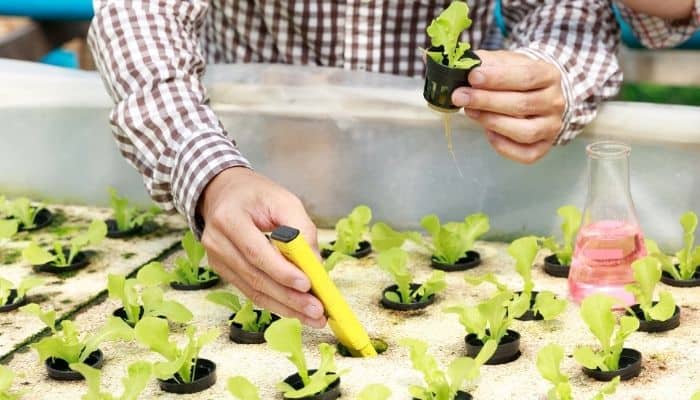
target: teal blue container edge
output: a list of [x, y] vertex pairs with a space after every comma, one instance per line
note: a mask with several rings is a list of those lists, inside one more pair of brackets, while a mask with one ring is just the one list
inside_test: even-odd
[[5, 1], [0, 1], [0, 15], [17, 16], [27, 17], [39, 20], [89, 20], [94, 16], [92, 0], [7, 0]]

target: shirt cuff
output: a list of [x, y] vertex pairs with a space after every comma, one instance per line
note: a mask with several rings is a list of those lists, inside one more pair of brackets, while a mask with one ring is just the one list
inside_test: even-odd
[[526, 47], [522, 47], [514, 50], [515, 52], [523, 54], [531, 58], [546, 61], [556, 66], [560, 73], [561, 77], [561, 87], [565, 102], [565, 109], [561, 118], [562, 126], [554, 142], [554, 145], [565, 144], [576, 136], [581, 131], [578, 129], [573, 129], [573, 124], [571, 124], [573, 109], [576, 101], [572, 84], [569, 78], [569, 74], [560, 62], [555, 58], [537, 49]]
[[249, 162], [240, 152], [231, 140], [218, 133], [195, 133], [182, 144], [176, 158], [171, 179], [172, 185], [173, 202], [176, 209], [185, 216], [190, 227], [195, 234], [200, 238], [204, 227], [202, 218], [197, 216], [197, 205], [203, 190], [212, 179], [223, 170], [233, 167], [241, 167], [252, 168]]

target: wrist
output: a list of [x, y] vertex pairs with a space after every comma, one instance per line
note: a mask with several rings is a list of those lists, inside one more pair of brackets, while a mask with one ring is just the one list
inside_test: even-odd
[[232, 183], [232, 180], [238, 180], [242, 177], [255, 173], [246, 165], [235, 165], [222, 170], [211, 179], [205, 186], [198, 200], [196, 208], [196, 213], [201, 219], [204, 224], [212, 210], [216, 208], [216, 204], [220, 201], [221, 196]]

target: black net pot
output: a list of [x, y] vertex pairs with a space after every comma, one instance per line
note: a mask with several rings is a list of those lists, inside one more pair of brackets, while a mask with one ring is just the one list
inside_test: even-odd
[[[269, 325], [260, 332], [249, 332], [242, 329], [242, 325], [234, 322], [231, 322], [230, 326], [229, 337], [231, 341], [241, 344], [260, 344], [265, 342], [264, 333]], [[271, 314], [272, 319], [270, 324], [280, 319], [280, 317], [276, 314]], [[259, 320], [262, 312], [259, 310], [254, 310]], [[229, 321], [232, 321], [236, 314], [235, 312], [229, 317]]]
[[[55, 273], [61, 273], [75, 271], [85, 268], [90, 262], [89, 252], [84, 251], [79, 251], [73, 259], [71, 264], [67, 266], [57, 266], [51, 262], [45, 264], [39, 265], [34, 265], [33, 267], [36, 272]], [[63, 249], [65, 256], [68, 257], [69, 249]], [[53, 254], [55, 254], [53, 250], [49, 251]]]
[[104, 221], [107, 226], [107, 232], [106, 236], [109, 238], [126, 238], [134, 236], [141, 234], [143, 230], [143, 226], [139, 225], [126, 230], [119, 230], [116, 220], [112, 219], [108, 219]]
[[642, 355], [639, 351], [628, 348], [624, 348], [621, 353], [619, 364], [619, 369], [612, 371], [602, 371], [598, 369], [590, 369], [583, 366], [583, 370], [586, 375], [598, 381], [610, 381], [618, 375], [623, 382], [639, 375], [641, 371]]
[[[55, 380], [66, 381], [83, 380], [84, 378], [82, 374], [69, 368], [69, 363], [62, 359], [54, 358], [49, 358], [45, 360], [45, 366], [49, 377]], [[104, 362], [103, 353], [99, 349], [94, 351], [85, 359], [84, 364], [97, 369], [101, 368]]]
[[561, 265], [556, 255], [552, 254], [544, 259], [544, 271], [549, 275], [555, 277], [568, 278], [570, 267], [570, 265]]
[[[136, 325], [128, 321], [128, 317], [126, 312], [124, 308], [120, 306], [120, 308], [115, 309], [112, 314], [112, 315], [121, 319], [126, 323], [133, 328]], [[140, 306], [139, 311], [139, 320], [143, 317], [144, 313], [144, 309], [143, 306]]]
[[19, 299], [17, 299], [17, 289], [10, 289], [10, 292], [5, 304], [0, 306], [0, 313], [12, 311], [26, 304], [27, 300], [26, 295]]
[[[188, 284], [173, 281], [168, 284], [175, 290], [188, 291], [204, 290], [215, 286], [220, 282], [220, 278], [218, 275], [214, 274], [212, 279], [192, 284]], [[198, 276], [203, 275], [208, 269], [199, 266], [198, 272]]]
[[[368, 256], [372, 251], [371, 243], [367, 241], [362, 241], [358, 243], [358, 247], [355, 252], [349, 255], [355, 258], [362, 258]], [[321, 249], [321, 255], [324, 259], [330, 257], [334, 250], [327, 249]], [[335, 241], [329, 242], [332, 246], [335, 242]]]
[[181, 383], [173, 378], [165, 380], [158, 379], [159, 385], [162, 391], [170, 393], [181, 394], [189, 394], [203, 391], [213, 386], [216, 382], [216, 364], [208, 359], [200, 358], [196, 358], [193, 378], [192, 382], [186, 383]]
[[[422, 297], [415, 302], [405, 304], [392, 301], [386, 298], [386, 292], [393, 292], [398, 294], [398, 286], [394, 284], [386, 288], [382, 292], [382, 297], [380, 303], [384, 308], [399, 311], [412, 311], [421, 309], [427, 307], [435, 301], [435, 295], [433, 294], [424, 298]], [[421, 285], [413, 282], [410, 286], [411, 293], [418, 289]]]
[[[520, 335], [518, 332], [508, 329], [506, 334], [500, 341], [494, 354], [485, 364], [492, 365], [504, 364], [514, 361], [520, 357], [521, 353], [519, 349], [520, 341]], [[474, 333], [466, 335], [465, 340], [468, 357], [476, 357], [482, 349], [484, 344]]]
[[[456, 88], [461, 87], [470, 86], [468, 80], [468, 76], [471, 70], [480, 65], [480, 63], [468, 69], [462, 69], [450, 68], [442, 64], [437, 62], [430, 56], [426, 56], [426, 75], [423, 95], [425, 100], [433, 107], [443, 112], [452, 112], [460, 109], [452, 103], [451, 98], [452, 93]], [[473, 51], [469, 50], [461, 58], [471, 58], [479, 60], [479, 58]], [[428, 51], [442, 51], [442, 47], [431, 47]]]
[[[681, 312], [680, 308], [676, 306], [673, 314], [667, 321], [659, 321], [655, 320], [649, 321], [645, 320], [643, 311], [639, 305], [637, 304], [630, 307], [635, 317], [639, 320], [639, 331], [654, 333], [668, 331], [674, 329], [680, 325], [680, 316]], [[659, 302], [653, 302], [652, 305], [655, 305]]]
[[452, 264], [445, 264], [438, 261], [435, 257], [431, 257], [431, 264], [432, 268], [448, 272], [463, 271], [474, 268], [474, 267], [478, 266], [481, 262], [480, 254], [478, 252], [470, 250], [465, 255], [465, 257], [460, 258], [456, 263]]
[[48, 226], [52, 223], [53, 219], [53, 215], [47, 208], [43, 208], [38, 210], [34, 218], [34, 225], [28, 228], [23, 225], [25, 224], [19, 223], [18, 227], [18, 231], [35, 231], [43, 228]]
[[677, 287], [695, 287], [700, 286], [700, 269], [697, 270], [691, 279], [687, 280], [678, 280], [674, 279], [671, 275], [666, 272], [662, 273], [661, 281], [666, 284], [670, 286]]
[[[458, 391], [454, 397], [453, 396], [453, 400], [471, 400], [473, 399], [472, 395], [466, 392], [462, 391]], [[419, 400], [420, 399], [414, 398], [411, 399], [415, 400]]]
[[[333, 400], [338, 398], [341, 396], [340, 387], [340, 376], [335, 381], [330, 384], [324, 391], [316, 394], [299, 398], [299, 400]], [[284, 379], [284, 382], [296, 390], [303, 388], [303, 383], [301, 378], [297, 372], [296, 374], [291, 375]], [[316, 372], [316, 369], [310, 369], [308, 372], [309, 376]], [[288, 399], [285, 395], [284, 399]]]
[[[536, 313], [532, 310], [536, 301], [536, 297], [540, 293], [536, 291], [531, 291], [530, 306], [528, 310], [522, 315], [516, 318], [517, 320], [524, 321], [540, 321], [544, 319], [540, 313]], [[523, 293], [519, 291], [515, 294], [519, 295]]]

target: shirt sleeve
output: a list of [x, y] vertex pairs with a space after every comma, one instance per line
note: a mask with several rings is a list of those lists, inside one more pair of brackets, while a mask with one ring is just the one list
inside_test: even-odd
[[188, 223], [195, 232], [201, 234], [196, 212], [197, 202], [205, 186], [213, 177], [224, 169], [236, 166], [251, 167], [247, 161], [228, 137], [221, 123], [207, 103], [206, 93], [201, 81], [205, 66], [205, 61], [199, 46], [199, 33], [207, 8], [207, 0], [94, 0], [95, 15], [90, 28], [88, 40], [98, 68], [115, 105], [110, 114], [110, 123], [120, 152], [142, 175], [149, 194], [158, 205], [168, 211], [175, 209], [187, 217]]
[[668, 20], [635, 12], [617, 0], [616, 4], [622, 18], [629, 24], [635, 35], [644, 46], [648, 48], [669, 48], [677, 46], [689, 39], [694, 33], [700, 29], [700, 0], [695, 0], [694, 7], [689, 19], [676, 21]]
[[538, 4], [527, 13], [515, 12], [504, 14], [508, 23], [512, 28], [504, 46], [508, 48], [539, 59], [551, 62], [560, 70], [562, 77], [562, 88], [566, 102], [565, 112], [562, 117], [562, 128], [556, 141], [557, 144], [563, 144], [574, 138], [596, 115], [599, 104], [617, 94], [622, 82], [622, 74], [616, 54], [619, 43], [619, 29], [608, 1], [600, 0], [562, 0], [554, 2], [533, 2]]

